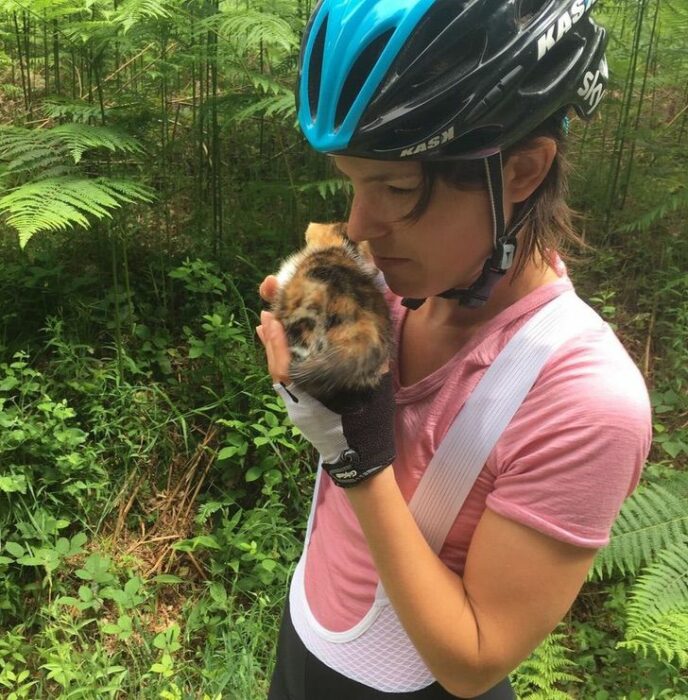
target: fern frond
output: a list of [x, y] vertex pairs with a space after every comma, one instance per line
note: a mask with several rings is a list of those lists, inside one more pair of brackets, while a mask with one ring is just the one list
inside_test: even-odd
[[651, 653], [671, 663], [675, 657], [681, 668], [688, 668], [688, 611], [672, 611], [658, 618], [653, 618], [651, 625], [642, 629], [637, 630], [633, 636], [627, 635], [626, 640], [618, 643], [616, 648], [625, 648], [641, 653], [646, 657]]
[[115, 152], [129, 153], [133, 154], [142, 152], [142, 148], [137, 140], [112, 128], [76, 123], [68, 123], [47, 130], [26, 129], [15, 127], [0, 127], [0, 160], [7, 162], [9, 171], [18, 172], [29, 170], [34, 166], [50, 167], [59, 161], [69, 157], [77, 164], [86, 150], [103, 148]]
[[53, 167], [42, 168], [37, 172], [33, 178], [33, 181], [36, 181], [54, 178], [59, 178], [69, 176], [76, 176], [79, 170], [72, 165], [68, 164], [66, 165], [57, 165]]
[[253, 87], [265, 94], [279, 95], [292, 94], [294, 93], [286, 89], [279, 83], [269, 76], [262, 73], [249, 72], [248, 77], [251, 82]]
[[61, 28], [61, 32], [70, 43], [83, 44], [95, 43], [107, 40], [115, 36], [120, 30], [120, 25], [108, 19], [89, 19], [87, 20], [78, 20], [67, 23]]
[[[55, 19], [63, 18], [83, 11], [85, 3], [72, 0], [32, 0], [30, 3], [30, 12], [49, 21]], [[9, 12], [16, 11], [22, 7], [14, 0], [0, 0], [0, 10], [4, 10]], [[23, 9], [29, 9], [24, 2]]]
[[58, 231], [77, 225], [88, 228], [89, 222], [87, 214], [100, 219], [111, 216], [110, 210], [120, 207], [123, 202], [150, 202], [154, 193], [148, 188], [130, 181], [99, 178], [57, 177], [26, 183], [0, 198], [0, 212], [6, 215], [8, 223], [18, 231], [20, 244], [23, 248], [33, 235], [40, 231]]
[[296, 48], [299, 42], [295, 32], [286, 20], [276, 15], [255, 10], [233, 10], [224, 12], [219, 25], [219, 34], [225, 39], [231, 41], [237, 41], [245, 48], [258, 50], [261, 44], [265, 47], [274, 46], [289, 51]]
[[670, 663], [675, 656], [681, 665], [688, 666], [688, 536], [674, 543], [659, 554], [656, 562], [649, 566], [636, 583], [627, 607], [627, 627], [625, 645], [646, 651], [651, 649], [661, 658], [666, 658]]
[[46, 145], [37, 144], [28, 150], [11, 149], [4, 152], [0, 152], [0, 159], [7, 159], [7, 171], [17, 175], [35, 170], [41, 171], [63, 162], [64, 158], [59, 150], [53, 149]]
[[340, 192], [347, 194], [351, 193], [353, 188], [350, 181], [340, 178], [331, 178], [317, 181], [300, 186], [299, 190], [303, 192], [308, 192], [316, 190], [323, 199], [333, 196]]
[[72, 101], [68, 100], [47, 99], [42, 102], [42, 108], [45, 115], [52, 119], [62, 119], [66, 118], [72, 121], [80, 123], [87, 123], [92, 119], [99, 119], [101, 115], [100, 105], [96, 104], [92, 104], [76, 100]]
[[171, 3], [160, 0], [126, 0], [111, 17], [113, 22], [122, 26], [124, 33], [128, 32], [131, 27], [137, 24], [144, 19], [167, 19], [173, 16], [172, 8], [170, 7]]
[[522, 700], [570, 700], [571, 696], [554, 687], [556, 683], [581, 683], [580, 679], [568, 671], [575, 667], [575, 663], [567, 656], [571, 651], [560, 642], [567, 636], [555, 631], [546, 638], [533, 652], [530, 657], [518, 667], [512, 679], [517, 696]]
[[290, 91], [283, 88], [283, 94], [275, 97], [268, 97], [260, 100], [236, 112], [234, 116], [237, 121], [241, 121], [257, 115], [262, 115], [266, 117], [294, 118], [296, 113], [294, 94]]
[[104, 148], [113, 152], [138, 153], [142, 152], [142, 148], [137, 140], [129, 136], [107, 127], [95, 126], [73, 123], [58, 126], [50, 130], [50, 139], [62, 143], [67, 148], [75, 163], [79, 162], [84, 152], [90, 149]]
[[590, 578], [603, 578], [617, 571], [624, 575], [637, 573], [643, 565], [652, 561], [663, 550], [678, 540], [688, 536], [688, 505], [686, 498], [659, 485], [640, 486], [624, 504], [618, 518], [613, 527], [609, 545], [600, 551], [596, 558]]
[[632, 232], [647, 231], [656, 223], [672, 212], [680, 210], [688, 210], [688, 190], [680, 189], [679, 191], [671, 194], [657, 206], [644, 213], [641, 217], [630, 223], [619, 228], [619, 232]]

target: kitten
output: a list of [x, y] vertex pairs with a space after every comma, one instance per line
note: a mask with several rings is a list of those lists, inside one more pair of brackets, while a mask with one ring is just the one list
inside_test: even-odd
[[277, 275], [279, 287], [272, 311], [285, 327], [291, 353], [290, 378], [315, 398], [324, 401], [336, 396], [339, 403], [353, 401], [378, 385], [381, 375], [387, 370], [392, 346], [392, 332], [388, 308], [377, 279], [378, 272], [364, 251], [347, 238], [345, 224], [311, 224], [306, 231], [306, 246], [283, 263]]

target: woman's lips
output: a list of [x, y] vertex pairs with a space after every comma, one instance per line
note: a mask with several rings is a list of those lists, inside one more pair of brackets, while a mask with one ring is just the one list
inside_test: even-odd
[[388, 257], [373, 255], [374, 265], [380, 269], [395, 267], [404, 263], [409, 262], [409, 259], [403, 258]]

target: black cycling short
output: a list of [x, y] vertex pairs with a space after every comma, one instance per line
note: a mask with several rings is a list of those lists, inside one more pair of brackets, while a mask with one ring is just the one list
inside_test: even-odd
[[[322, 663], [305, 648], [293, 627], [287, 604], [283, 617], [278, 641], [277, 660], [267, 700], [456, 700], [457, 696], [451, 695], [436, 682], [420, 691], [396, 693], [382, 692], [343, 676]], [[478, 700], [515, 700], [515, 695], [508, 680], [506, 679], [486, 693], [477, 696]]]

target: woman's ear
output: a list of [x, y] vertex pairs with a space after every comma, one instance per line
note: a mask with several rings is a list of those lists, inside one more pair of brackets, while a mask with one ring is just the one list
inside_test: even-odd
[[557, 152], [557, 146], [554, 139], [546, 137], [537, 137], [526, 148], [516, 151], [509, 157], [504, 166], [504, 192], [506, 202], [517, 203], [525, 201], [539, 186], [548, 174]]

